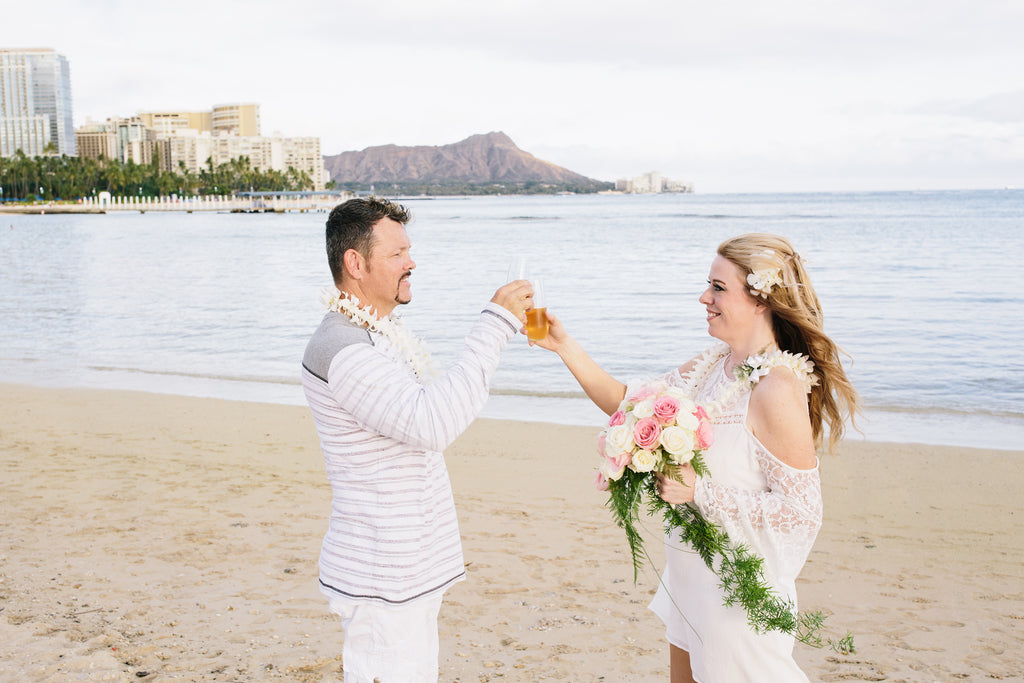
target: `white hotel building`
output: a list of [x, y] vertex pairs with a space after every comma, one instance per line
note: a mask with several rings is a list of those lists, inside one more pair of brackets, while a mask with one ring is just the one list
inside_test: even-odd
[[273, 170], [284, 171], [291, 167], [308, 173], [315, 190], [323, 190], [328, 176], [324, 167], [319, 137], [292, 138], [276, 134], [272, 136], [260, 136], [259, 104], [225, 104], [204, 112], [145, 112], [129, 119], [109, 119], [104, 123], [90, 122], [77, 130], [84, 156], [99, 156], [95, 151], [116, 149], [116, 155], [122, 162], [151, 163], [156, 149], [162, 170], [178, 172], [183, 167], [191, 173], [198, 173], [207, 168], [208, 160], [215, 167], [241, 157], [248, 157], [253, 168], [262, 171]]
[[49, 48], [13, 49], [0, 48], [0, 156], [11, 157], [19, 150], [29, 157], [41, 156], [47, 153], [72, 156], [77, 154], [73, 123], [69, 60]]

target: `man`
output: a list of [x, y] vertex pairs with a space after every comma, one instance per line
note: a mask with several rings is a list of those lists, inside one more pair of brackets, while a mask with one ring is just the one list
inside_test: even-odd
[[402, 205], [371, 197], [350, 200], [334, 208], [326, 223], [327, 255], [338, 294], [329, 301], [330, 309], [309, 342], [303, 360], [302, 381], [321, 442], [333, 494], [332, 513], [319, 560], [321, 589], [344, 626], [343, 664], [346, 683], [437, 681], [438, 671], [438, 615], [444, 590], [465, 578], [460, 536], [447, 470], [441, 453], [472, 421], [487, 399], [489, 382], [505, 345], [522, 326], [533, 295], [528, 281], [516, 281], [499, 288], [478, 319], [455, 366], [429, 384], [426, 355], [389, 315], [397, 306], [412, 301], [410, 277], [414, 267], [405, 226], [410, 217]]

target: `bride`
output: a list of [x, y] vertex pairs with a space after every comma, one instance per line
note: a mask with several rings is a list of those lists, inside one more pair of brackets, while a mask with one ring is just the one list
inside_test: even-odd
[[[843, 438], [844, 422], [857, 411], [857, 395], [840, 365], [838, 346], [824, 333], [820, 305], [801, 259], [785, 238], [756, 232], [722, 242], [711, 265], [707, 287], [698, 299], [706, 308], [709, 334], [722, 342], [660, 378], [662, 382], [689, 390], [694, 400], [708, 407], [714, 430], [714, 444], [703, 453], [711, 477], [698, 477], [688, 464], [681, 467], [682, 483], [666, 477], [659, 479], [658, 493], [668, 504], [694, 504], [707, 520], [724, 528], [733, 543], [742, 543], [764, 559], [764, 578], [781, 597], [796, 604], [795, 582], [821, 525], [823, 507], [816, 451], [827, 437], [830, 449]], [[671, 682], [730, 683], [741, 681], [807, 681], [792, 657], [794, 637], [776, 632], [758, 633], [751, 629], [742, 606], [725, 607], [718, 578], [695, 552], [670, 531], [665, 537], [666, 563], [660, 587], [650, 607], [664, 622], [670, 647]], [[557, 353], [592, 401], [609, 415], [616, 411], [628, 388], [597, 365], [551, 313], [548, 338], [532, 343]]]

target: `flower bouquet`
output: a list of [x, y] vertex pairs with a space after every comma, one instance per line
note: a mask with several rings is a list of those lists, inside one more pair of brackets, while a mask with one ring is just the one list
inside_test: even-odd
[[646, 495], [650, 507], [672, 506], [660, 499], [657, 490], [657, 474], [681, 481], [678, 467], [688, 462], [700, 476], [708, 473], [702, 457], [702, 450], [710, 446], [713, 439], [712, 428], [704, 408], [695, 404], [683, 390], [655, 382], [641, 388], [622, 402], [598, 437], [598, 451], [604, 460], [597, 473], [595, 482], [599, 489], [609, 491], [609, 503], [617, 523], [625, 530], [633, 561], [635, 580], [646, 556], [642, 537], [636, 527], [642, 500]]
[[657, 382], [644, 386], [625, 398], [598, 437], [598, 452], [603, 460], [595, 479], [596, 487], [609, 493], [609, 504], [616, 522], [625, 532], [632, 556], [635, 582], [645, 559], [650, 562], [638, 528], [641, 504], [646, 500], [647, 514], [662, 516], [666, 529], [678, 530], [681, 540], [691, 546], [719, 579], [725, 606], [741, 605], [745, 609], [750, 627], [757, 632], [780, 631], [811, 645], [820, 646], [823, 617], [820, 612], [798, 613], [792, 601], [782, 599], [765, 580], [762, 569], [764, 560], [744, 545], [731, 543], [725, 531], [703, 517], [695, 505], [673, 505], [660, 498], [657, 489], [657, 474], [681, 481], [678, 467], [688, 462], [699, 476], [710, 476], [702, 452], [713, 444], [713, 429], [706, 409], [692, 400], [684, 389]]

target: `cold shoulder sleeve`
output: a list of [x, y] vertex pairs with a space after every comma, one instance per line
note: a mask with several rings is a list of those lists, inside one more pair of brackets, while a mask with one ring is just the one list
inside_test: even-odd
[[755, 447], [755, 459], [766, 480], [766, 490], [747, 490], [723, 485], [708, 477], [700, 478], [695, 486], [695, 504], [706, 518], [723, 526], [732, 541], [746, 544], [766, 559], [766, 567], [782, 577], [797, 575], [807, 558], [822, 523], [823, 509], [819, 469], [798, 469], [785, 464], [759, 444]]

